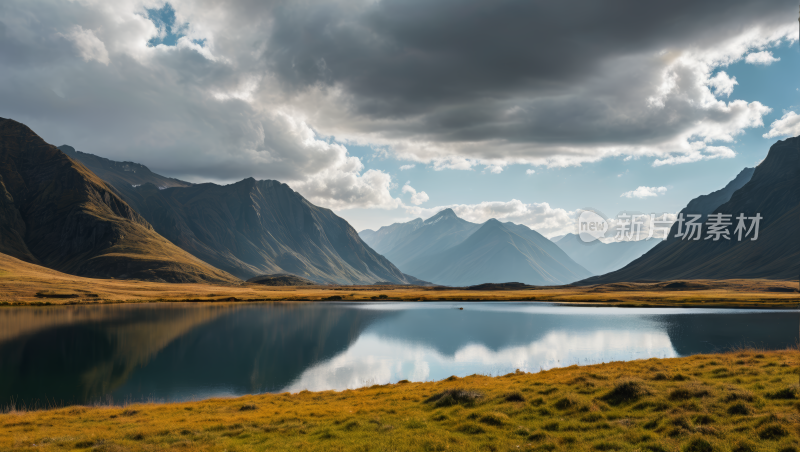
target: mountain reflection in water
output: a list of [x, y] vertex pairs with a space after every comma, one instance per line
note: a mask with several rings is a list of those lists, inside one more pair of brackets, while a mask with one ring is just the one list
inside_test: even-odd
[[172, 401], [276, 391], [343, 389], [408, 379], [414, 381], [437, 380], [453, 375], [487, 374], [494, 375], [521, 370], [532, 371], [570, 365], [715, 352], [747, 345], [777, 350], [797, 343], [798, 312], [680, 309], [635, 309], [567, 307], [535, 303], [504, 303], [246, 304], [180, 304], [87, 306], [0, 309], [0, 402], [32, 405], [140, 401]]

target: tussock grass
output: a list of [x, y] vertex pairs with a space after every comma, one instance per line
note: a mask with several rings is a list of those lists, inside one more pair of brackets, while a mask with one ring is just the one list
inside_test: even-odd
[[[142, 404], [126, 406], [67, 407], [0, 414], [0, 450], [27, 451], [87, 450], [92, 451], [186, 450], [191, 451], [260, 451], [269, 450], [350, 451], [602, 451], [699, 452], [800, 451], [800, 403], [797, 399], [797, 369], [800, 362], [797, 350], [771, 352], [739, 350], [733, 353], [662, 360], [656, 359], [550, 370], [534, 374], [518, 372], [501, 377], [473, 376], [426, 383], [405, 382], [392, 385], [374, 385], [357, 390], [276, 394], [172, 404]], [[753, 368], [763, 369], [753, 376], [747, 372]], [[691, 377], [676, 379], [677, 374]]]

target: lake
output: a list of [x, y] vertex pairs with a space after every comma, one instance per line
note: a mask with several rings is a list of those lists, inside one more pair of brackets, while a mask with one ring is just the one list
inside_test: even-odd
[[531, 372], [572, 365], [718, 352], [746, 346], [780, 350], [797, 344], [800, 315], [797, 311], [576, 307], [539, 303], [480, 303], [474, 302], [384, 303], [226, 304], [190, 303], [0, 308], [0, 405], [57, 406], [72, 404], [182, 401], [268, 392], [338, 390], [409, 380], [426, 381], [473, 374], [500, 375], [519, 370]]

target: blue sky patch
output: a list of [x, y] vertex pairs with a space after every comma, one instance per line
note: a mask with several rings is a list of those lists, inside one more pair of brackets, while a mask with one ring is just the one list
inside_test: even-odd
[[183, 32], [188, 24], [176, 24], [176, 20], [175, 11], [170, 3], [166, 3], [161, 9], [147, 9], [148, 18], [161, 30], [166, 32], [150, 39], [146, 45], [153, 47], [162, 44], [169, 46], [173, 46], [177, 45], [177, 40], [185, 35]]

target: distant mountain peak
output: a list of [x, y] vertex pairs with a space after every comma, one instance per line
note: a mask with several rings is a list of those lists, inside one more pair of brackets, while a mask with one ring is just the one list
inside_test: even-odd
[[455, 219], [460, 219], [451, 208], [446, 208], [423, 222], [423, 224], [428, 225], [436, 223], [442, 220]]

